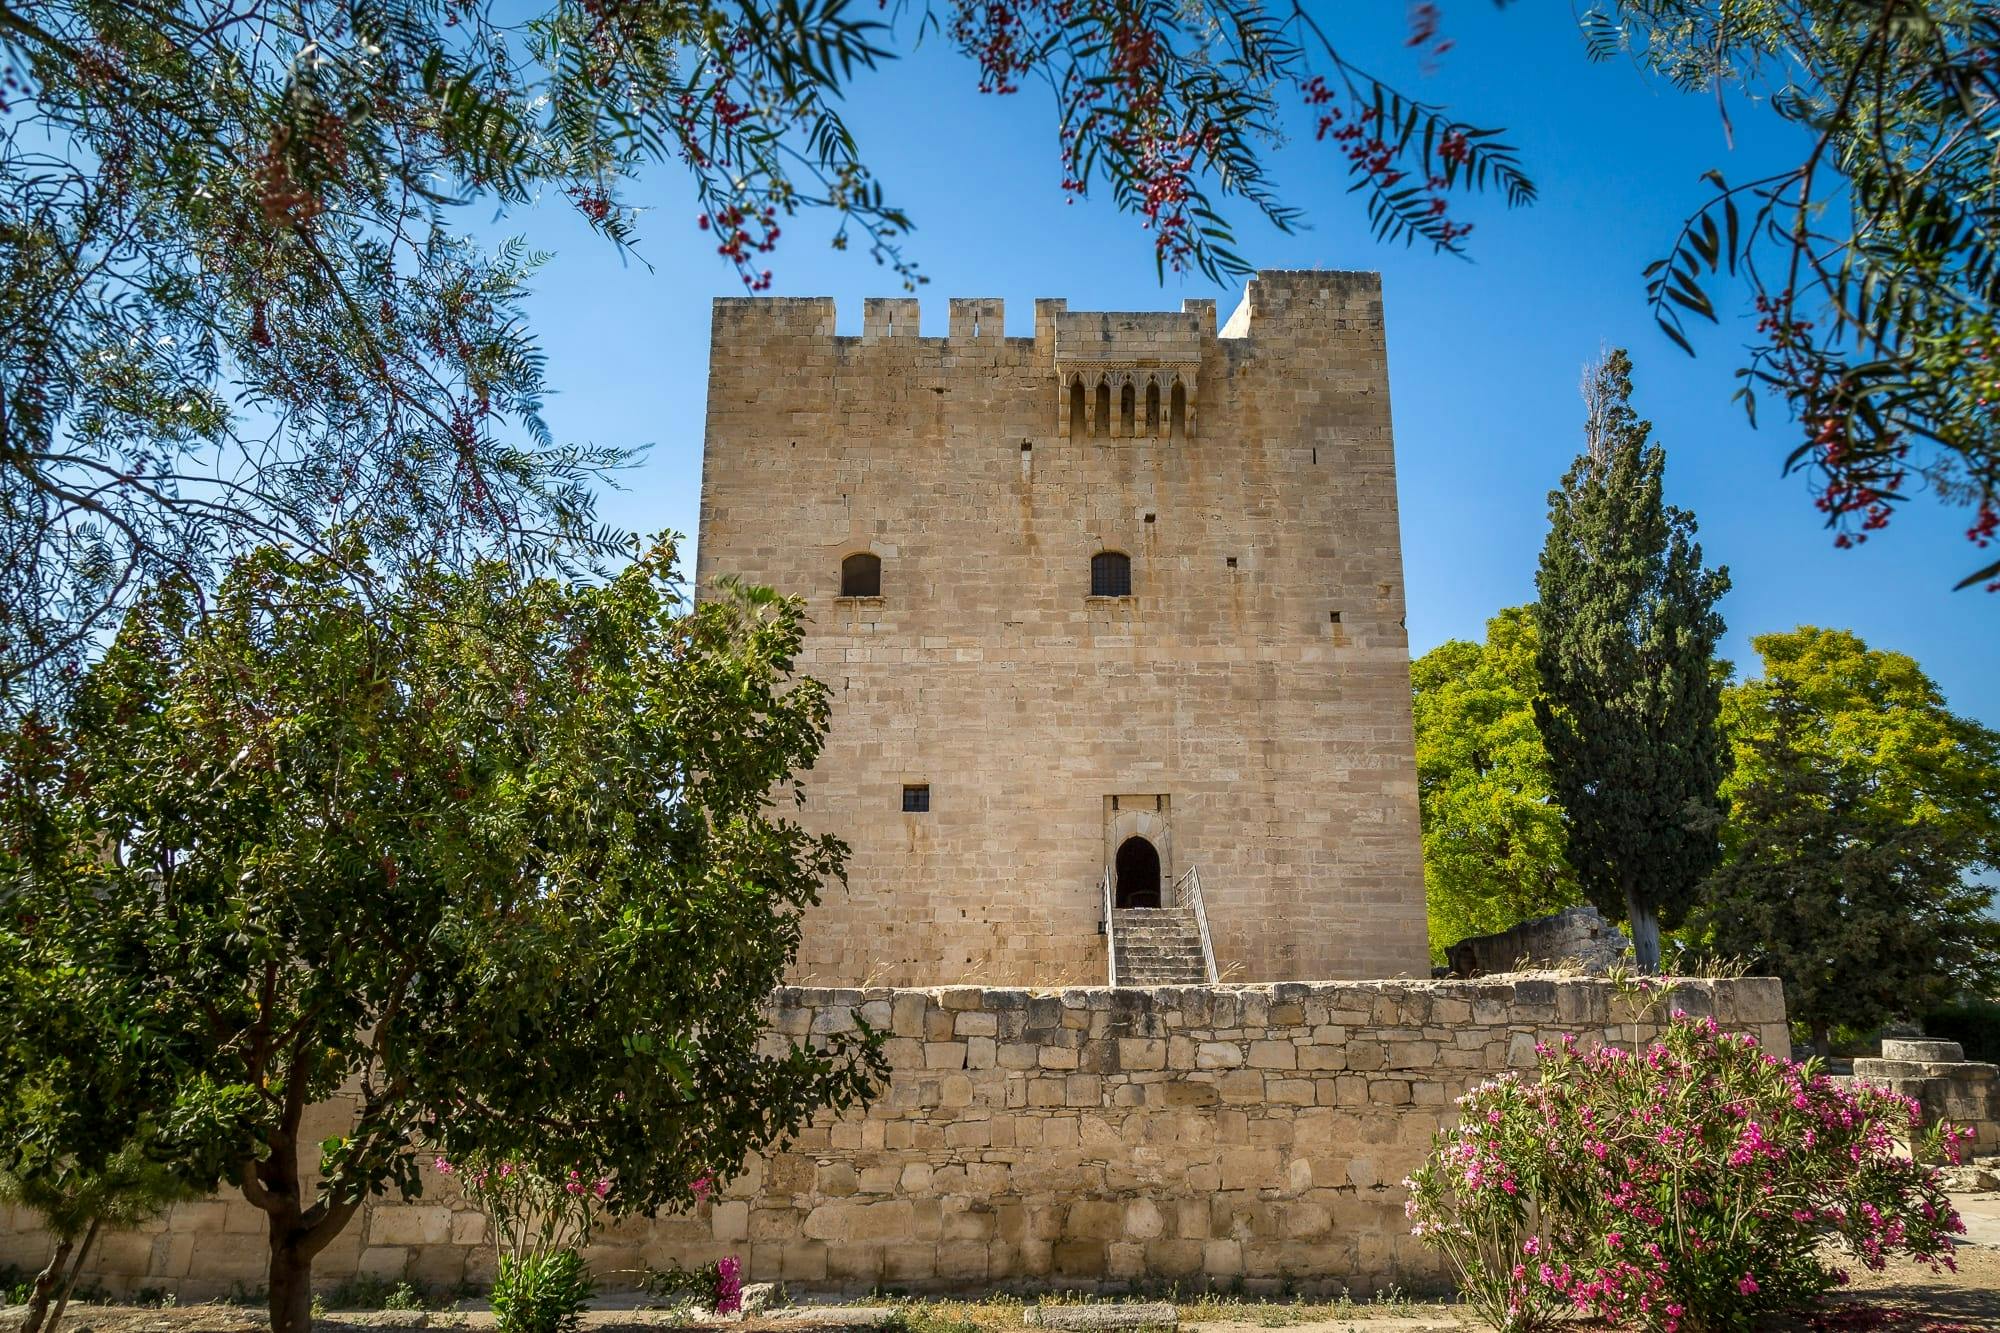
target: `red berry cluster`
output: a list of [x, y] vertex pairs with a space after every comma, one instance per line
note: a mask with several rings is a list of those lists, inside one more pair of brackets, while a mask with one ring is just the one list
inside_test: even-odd
[[[1821, 416], [1814, 440], [1827, 480], [1822, 494], [1815, 500], [1815, 507], [1844, 524], [1833, 544], [1843, 550], [1865, 542], [1869, 533], [1886, 528], [1892, 514], [1891, 501], [1897, 497], [1906, 474], [1900, 467], [1884, 475], [1882, 463], [1874, 459], [1858, 464], [1852, 460], [1848, 417], [1842, 413]], [[1845, 526], [1845, 520], [1856, 514], [1861, 515], [1858, 532]], [[1892, 455], [1899, 459], [1907, 453], [1907, 445], [1895, 445]]]
[[581, 213], [594, 224], [602, 224], [614, 209], [609, 197], [601, 188], [578, 186], [573, 186], [567, 191]]
[[[979, 90], [1004, 96], [1019, 90], [1018, 78], [1031, 69], [1036, 45], [1028, 33], [1024, 17], [1007, 0], [961, 0], [955, 7], [949, 30], [952, 40], [975, 58], [979, 69]], [[1040, 0], [1029, 0], [1025, 8], [1041, 9]]]
[[[1369, 128], [1380, 119], [1376, 107], [1363, 105], [1350, 92], [1352, 116], [1334, 103], [1337, 94], [1324, 77], [1316, 75], [1300, 86], [1304, 103], [1317, 114], [1315, 139], [1332, 139], [1343, 146], [1353, 174], [1359, 175], [1376, 190], [1387, 191], [1409, 175], [1398, 163], [1406, 149], [1391, 145]], [[1435, 172], [1426, 172], [1426, 216], [1437, 221], [1436, 237], [1447, 246], [1472, 231], [1472, 223], [1455, 223], [1447, 219], [1449, 177]], [[1453, 128], [1440, 138], [1436, 152], [1439, 159], [1448, 164], [1462, 164], [1469, 160], [1472, 149], [1465, 132]]]
[[1408, 9], [1409, 35], [1405, 42], [1408, 47], [1421, 49], [1423, 53], [1422, 67], [1425, 74], [1435, 73], [1438, 61], [1455, 45], [1452, 39], [1441, 36], [1441, 8], [1428, 0], [1416, 0]]
[[1992, 497], [1984, 497], [1981, 501], [1977, 517], [1966, 533], [1967, 539], [1980, 549], [1986, 549], [2000, 534], [2000, 510], [1995, 509]]
[[[703, 230], [713, 229], [722, 240], [717, 253], [733, 262], [742, 273], [744, 284], [752, 291], [768, 290], [772, 282], [771, 270], [753, 274], [748, 267], [751, 253], [768, 253], [775, 249], [781, 230], [777, 222], [776, 206], [767, 206], [754, 215], [734, 205], [711, 213], [698, 214], [696, 225]], [[751, 227], [757, 228], [759, 235], [753, 235]]]
[[1814, 326], [1813, 322], [1796, 318], [1793, 308], [1794, 301], [1791, 289], [1785, 289], [1773, 297], [1761, 291], [1756, 295], [1754, 303], [1759, 316], [1757, 331], [1770, 337], [1775, 347], [1786, 349], [1809, 346], [1811, 340], [1806, 336]]
[[1813, 504], [1837, 529], [1834, 547], [1847, 550], [1867, 542], [1869, 534], [1887, 528], [1908, 472], [1902, 465], [1910, 446], [1893, 430], [1859, 441], [1853, 437], [1855, 388], [1843, 378], [1827, 383], [1823, 358], [1812, 341], [1814, 322], [1797, 316], [1794, 293], [1786, 288], [1774, 294], [1760, 291], [1754, 297], [1758, 332], [1768, 340], [1768, 360], [1773, 378], [1793, 386], [1802, 403], [1801, 415], [1812, 431], [1811, 444], [1824, 484]]
[[[1195, 175], [1205, 156], [1212, 157], [1220, 136], [1215, 126], [1176, 124], [1166, 104], [1170, 55], [1144, 8], [1114, 0], [1084, 0], [1083, 18], [1096, 27], [1102, 39], [1103, 76], [1074, 78], [1065, 100], [1062, 132], [1063, 189], [1073, 200], [1086, 194], [1089, 185], [1078, 169], [1086, 145], [1095, 141], [1108, 161], [1123, 169], [1146, 227], [1155, 231], [1156, 250], [1163, 264], [1181, 272], [1195, 253], [1197, 242], [1188, 208], [1196, 196]], [[981, 91], [1001, 95], [1017, 92], [1022, 77], [1037, 67], [1049, 39], [1078, 19], [1077, 0], [954, 0], [949, 33], [955, 44], [977, 61]]]
[[1081, 79], [1070, 96], [1063, 132], [1064, 190], [1081, 197], [1088, 185], [1076, 172], [1080, 146], [1093, 134], [1100, 134], [1112, 160], [1126, 164], [1145, 227], [1155, 231], [1156, 254], [1164, 267], [1184, 272], [1198, 245], [1187, 208], [1196, 195], [1194, 177], [1203, 156], [1212, 156], [1221, 134], [1214, 125], [1176, 129], [1168, 118], [1162, 90], [1171, 84], [1158, 34], [1137, 12], [1121, 12], [1109, 23], [1106, 69], [1114, 82]]
[[[752, 292], [768, 291], [773, 283], [772, 271], [752, 269], [752, 255], [774, 251], [779, 237], [778, 213], [790, 210], [791, 190], [787, 181], [742, 140], [740, 131], [757, 113], [758, 107], [787, 104], [781, 92], [758, 78], [754, 68], [746, 75], [738, 62], [752, 49], [748, 36], [738, 30], [713, 53], [713, 79], [705, 94], [684, 93], [672, 118], [684, 161], [703, 179], [705, 209], [695, 220], [700, 230], [713, 230], [720, 239], [716, 252], [736, 265], [745, 287]], [[739, 156], [749, 180], [726, 183], [710, 173], [731, 168], [733, 156]], [[702, 144], [716, 143], [713, 154]]]

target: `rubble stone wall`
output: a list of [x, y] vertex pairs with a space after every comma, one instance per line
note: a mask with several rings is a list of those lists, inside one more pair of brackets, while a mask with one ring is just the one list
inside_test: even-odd
[[1582, 906], [1526, 921], [1500, 933], [1470, 937], [1447, 947], [1447, 960], [1453, 974], [1467, 978], [1570, 964], [1600, 976], [1619, 962], [1630, 944], [1626, 937], [1593, 906]]
[[[1786, 1035], [1781, 985], [1765, 978], [1680, 982], [1661, 1006], [1642, 1015], [1601, 979], [1520, 974], [1489, 981], [1402, 981], [1142, 989], [789, 989], [777, 995], [773, 1040], [841, 1030], [859, 1015], [886, 1032], [892, 1078], [867, 1111], [822, 1120], [746, 1170], [688, 1216], [624, 1220], [601, 1230], [588, 1258], [605, 1286], [631, 1285], [643, 1269], [740, 1255], [751, 1280], [784, 1280], [793, 1291], [944, 1290], [1004, 1287], [1108, 1290], [1169, 1284], [1325, 1293], [1436, 1286], [1437, 1261], [1409, 1236], [1400, 1185], [1466, 1088], [1507, 1071], [1531, 1070], [1535, 1044], [1573, 1031], [1587, 1043], [1645, 1041], [1668, 1006], [1708, 1015], [1782, 1050]], [[196, 1300], [263, 1285], [267, 1254], [262, 1215], [238, 1197], [180, 1205], [156, 1226], [104, 1239], [95, 1278], [124, 1293], [151, 1287]], [[435, 1179], [420, 1201], [370, 1203], [315, 1266], [322, 1287], [361, 1273], [438, 1288], [489, 1281], [494, 1260], [483, 1219]], [[40, 1264], [46, 1244], [25, 1215], [0, 1213], [0, 1263]], [[311, 1133], [328, 1133], [341, 1111], [323, 1106]]]

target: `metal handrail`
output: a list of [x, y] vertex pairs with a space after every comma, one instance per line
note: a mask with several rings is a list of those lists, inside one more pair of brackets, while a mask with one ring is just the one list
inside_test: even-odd
[[1115, 939], [1115, 922], [1112, 898], [1111, 873], [1107, 867], [1101, 883], [1104, 929], [1107, 946], [1108, 986], [1115, 988], [1118, 984]]
[[1175, 884], [1177, 905], [1192, 905], [1198, 930], [1207, 984], [1218, 984], [1218, 975], [1199, 874], [1198, 866], [1192, 866]]

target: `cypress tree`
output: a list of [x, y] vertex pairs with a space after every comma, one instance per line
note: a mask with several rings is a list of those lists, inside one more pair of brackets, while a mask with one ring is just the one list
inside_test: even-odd
[[1587, 897], [1608, 915], [1626, 917], [1642, 970], [1658, 969], [1660, 928], [1678, 926], [1721, 856], [1719, 787], [1728, 761], [1717, 723], [1723, 680], [1712, 655], [1725, 627], [1714, 605], [1730, 586], [1726, 569], [1704, 569], [1693, 515], [1663, 503], [1664, 451], [1631, 407], [1631, 358], [1620, 348], [1591, 368], [1585, 380], [1586, 447], [1549, 498], [1551, 524], [1537, 572], [1537, 668], [1543, 687], [1534, 709], [1567, 828], [1567, 857]]

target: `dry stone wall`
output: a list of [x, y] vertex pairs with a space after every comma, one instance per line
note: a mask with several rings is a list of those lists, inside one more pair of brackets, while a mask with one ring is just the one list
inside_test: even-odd
[[[626, 1220], [602, 1230], [589, 1258], [601, 1280], [620, 1286], [644, 1269], [740, 1255], [752, 1280], [783, 1280], [795, 1290], [1030, 1288], [1243, 1287], [1253, 1292], [1409, 1289], [1439, 1280], [1435, 1260], [1409, 1237], [1400, 1184], [1469, 1085], [1534, 1064], [1534, 1044], [1572, 1031], [1588, 1042], [1643, 1042], [1656, 1028], [1602, 980], [1526, 974], [1486, 981], [1309, 983], [1187, 989], [791, 989], [778, 994], [772, 1041], [840, 1030], [860, 1018], [886, 1032], [892, 1078], [866, 1112], [821, 1121], [747, 1170], [689, 1216]], [[97, 1276], [115, 1289], [161, 1288], [194, 1300], [261, 1284], [266, 1255], [261, 1215], [238, 1199], [180, 1205], [159, 1226], [107, 1239]], [[439, 1287], [490, 1280], [493, 1257], [481, 1219], [434, 1180], [435, 1193], [415, 1203], [372, 1202], [317, 1264], [322, 1286], [359, 1273]], [[1785, 1048], [1782, 988], [1771, 979], [1681, 982], [1666, 1002]], [[0, 1241], [0, 1262], [38, 1262], [43, 1244], [22, 1215], [8, 1214]]]

